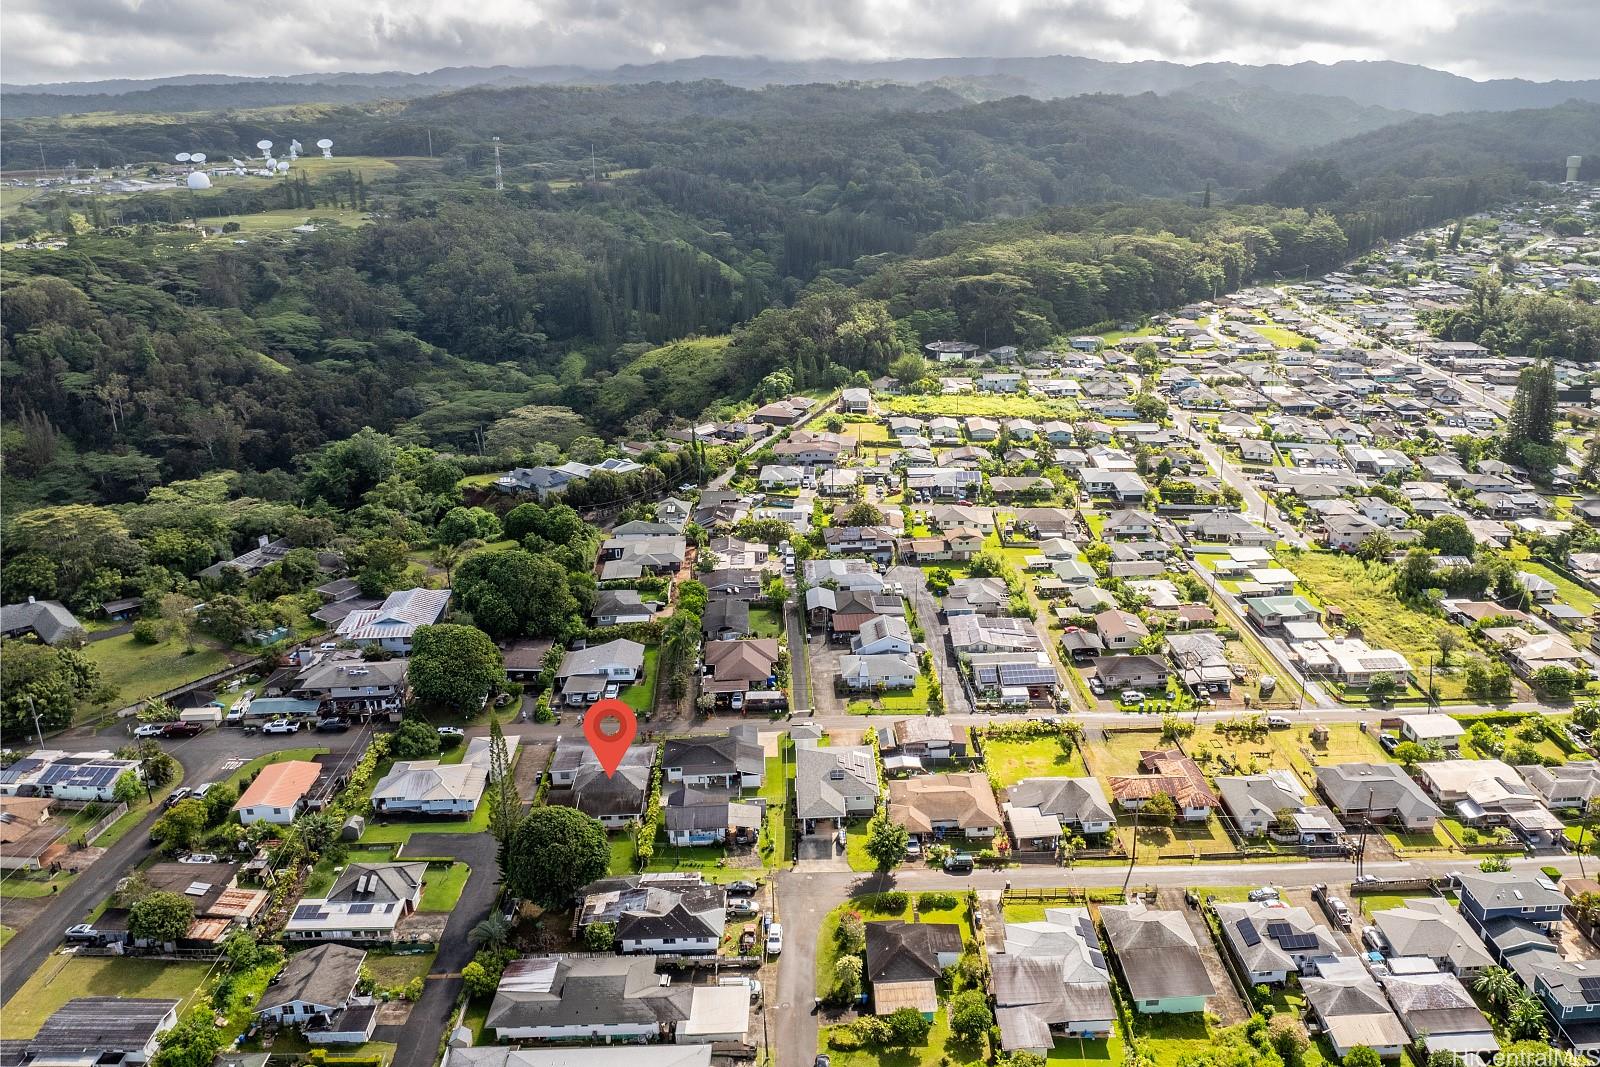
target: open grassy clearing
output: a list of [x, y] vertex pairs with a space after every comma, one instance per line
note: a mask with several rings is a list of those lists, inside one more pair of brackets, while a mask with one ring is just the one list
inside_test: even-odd
[[782, 636], [785, 631], [781, 612], [770, 608], [753, 608], [749, 609], [749, 621], [752, 638], [777, 638]]
[[868, 697], [852, 699], [848, 702], [847, 709], [851, 715], [878, 715], [882, 714], [903, 715], [928, 713], [931, 687], [928, 676], [919, 673], [915, 686], [909, 690], [885, 691]]
[[72, 999], [85, 996], [118, 996], [134, 998], [169, 998], [183, 1001], [196, 992], [210, 968], [210, 964], [107, 957], [81, 957], [59, 954], [50, 956], [11, 997], [0, 1016], [0, 1039], [31, 1038], [49, 1015]]
[[1083, 753], [1089, 772], [1098, 777], [1139, 773], [1139, 751], [1163, 748], [1159, 730], [1106, 732], [1102, 739], [1087, 742]]
[[390, 989], [404, 986], [414, 978], [420, 977], [425, 979], [432, 969], [436, 954], [431, 952], [425, 953], [403, 954], [369, 952], [364, 965], [372, 972], [377, 988]]
[[[140, 643], [130, 633], [87, 644], [82, 653], [99, 669], [102, 681], [118, 690], [114, 707], [141, 701], [224, 669], [230, 662], [229, 654], [220, 644], [197, 634], [194, 653], [187, 653], [181, 636], [171, 636], [153, 645]], [[75, 721], [80, 723], [96, 718], [102, 710], [86, 703], [79, 706]]]
[[[1285, 563], [1313, 593], [1321, 605], [1341, 607], [1350, 626], [1357, 627], [1369, 645], [1399, 651], [1421, 678], [1426, 674], [1426, 663], [1438, 659], [1438, 634], [1450, 631], [1461, 649], [1472, 648], [1470, 637], [1462, 627], [1404, 604], [1391, 590], [1392, 567], [1385, 564], [1365, 563], [1352, 557], [1322, 552], [1288, 554]], [[1469, 653], [1454, 655], [1450, 670], [1435, 668], [1434, 681], [1440, 687], [1442, 700], [1465, 699], [1461, 667]]]
[[886, 405], [889, 413], [926, 417], [945, 415], [953, 417], [1028, 418], [1035, 421], [1073, 416], [1080, 410], [1076, 404], [1068, 401], [1046, 400], [1030, 397], [987, 395], [903, 396], [890, 398]]
[[322, 226], [325, 222], [354, 227], [366, 224], [370, 220], [364, 211], [353, 209], [319, 208], [310, 209], [300, 208], [267, 211], [251, 214], [201, 217], [198, 223], [211, 228], [219, 228], [232, 223], [237, 223], [240, 229], [223, 234], [224, 238], [291, 232], [296, 227], [308, 224]]
[[424, 889], [418, 910], [426, 912], [448, 912], [456, 907], [470, 874], [470, 868], [466, 863], [454, 862], [447, 868], [429, 868], [424, 877]]
[[0, 899], [23, 899], [44, 897], [59, 891], [71, 882], [73, 874], [64, 872], [52, 874], [47, 871], [27, 870], [6, 871], [0, 879]]
[[1026, 778], [1035, 777], [1080, 777], [1088, 774], [1083, 755], [1075, 746], [1069, 748], [1059, 739], [1052, 736], [1024, 740], [990, 739], [984, 742], [983, 749], [989, 776], [997, 788], [1004, 789]]

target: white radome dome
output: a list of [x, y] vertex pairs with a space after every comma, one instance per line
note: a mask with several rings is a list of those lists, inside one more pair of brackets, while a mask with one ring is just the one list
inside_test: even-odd
[[194, 171], [189, 173], [186, 179], [187, 187], [192, 190], [201, 190], [211, 188], [212, 184], [208, 175], [200, 171]]

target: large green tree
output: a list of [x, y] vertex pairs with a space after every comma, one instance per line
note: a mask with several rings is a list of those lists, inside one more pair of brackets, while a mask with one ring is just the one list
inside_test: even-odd
[[179, 893], [157, 891], [143, 897], [131, 907], [128, 918], [129, 932], [136, 938], [162, 944], [175, 942], [184, 936], [195, 919], [194, 901]]
[[36, 734], [34, 715], [38, 714], [39, 726], [45, 730], [60, 729], [70, 725], [79, 703], [94, 694], [99, 677], [99, 670], [82, 652], [19, 640], [9, 640], [0, 645], [0, 732], [9, 740]]
[[577, 620], [580, 605], [570, 586], [568, 572], [554, 560], [520, 549], [501, 552], [477, 552], [458, 564], [452, 577], [454, 594], [461, 606], [471, 613], [476, 624], [491, 635], [502, 639], [520, 636], [562, 636]]
[[408, 675], [413, 694], [418, 701], [467, 714], [478, 712], [491, 692], [503, 682], [505, 676], [502, 655], [487, 634], [475, 627], [452, 624], [438, 624], [418, 628], [414, 635]]
[[517, 827], [507, 851], [507, 868], [502, 875], [510, 893], [548, 909], [563, 909], [570, 905], [579, 889], [605, 875], [608, 868], [610, 852], [604, 828], [597, 820], [573, 808], [561, 806], [536, 807]]

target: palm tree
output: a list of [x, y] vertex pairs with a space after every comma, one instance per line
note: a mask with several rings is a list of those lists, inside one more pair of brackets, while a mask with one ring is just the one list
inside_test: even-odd
[[462, 552], [459, 546], [441, 544], [436, 546], [432, 554], [432, 564], [445, 572], [447, 587], [450, 581], [454, 567], [461, 557]]
[[1600, 893], [1587, 891], [1578, 894], [1573, 901], [1572, 907], [1576, 918], [1592, 927], [1600, 925]]
[[1542, 1003], [1532, 994], [1524, 990], [1519, 992], [1510, 1004], [1506, 1015], [1507, 1023], [1514, 1037], [1519, 1040], [1543, 1040], [1548, 1036], [1548, 1029], [1545, 1022], [1545, 1012]]
[[498, 948], [504, 946], [510, 939], [513, 929], [512, 924], [497, 910], [477, 924], [469, 931], [468, 938], [471, 943], [479, 947], [488, 948]]
[[1472, 982], [1473, 989], [1484, 997], [1492, 1006], [1503, 1009], [1523, 991], [1518, 980], [1508, 969], [1496, 966], [1485, 968]]

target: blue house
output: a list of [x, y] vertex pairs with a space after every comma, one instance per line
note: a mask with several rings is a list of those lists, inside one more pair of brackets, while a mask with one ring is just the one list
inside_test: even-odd
[[1600, 960], [1558, 960], [1537, 965], [1532, 971], [1532, 990], [1555, 1019], [1560, 1034], [1577, 1052], [1591, 1054], [1600, 1049]]
[[1562, 921], [1566, 898], [1550, 881], [1540, 875], [1509, 873], [1476, 873], [1460, 875], [1460, 910], [1475, 928], [1481, 930], [1494, 919], [1514, 918], [1541, 928], [1547, 928]]

